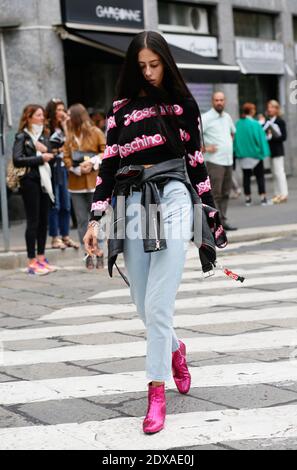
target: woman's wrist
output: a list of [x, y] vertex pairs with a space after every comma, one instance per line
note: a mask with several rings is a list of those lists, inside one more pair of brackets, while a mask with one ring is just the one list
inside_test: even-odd
[[96, 229], [99, 228], [100, 222], [97, 220], [90, 220], [88, 224], [88, 228], [92, 228]]

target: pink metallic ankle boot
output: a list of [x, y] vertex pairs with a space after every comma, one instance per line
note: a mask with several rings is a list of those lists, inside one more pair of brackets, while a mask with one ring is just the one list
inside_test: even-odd
[[143, 431], [146, 433], [154, 433], [160, 431], [162, 428], [163, 430], [166, 413], [165, 388], [165, 384], [158, 386], [152, 386], [152, 383], [149, 383], [148, 396], [148, 404], [147, 413], [145, 418], [143, 422]]
[[179, 392], [184, 394], [188, 392], [190, 388], [191, 382], [191, 376], [188, 369], [186, 361], [186, 347], [183, 342], [179, 340], [180, 348], [172, 353], [172, 368], [173, 376], [174, 380]]

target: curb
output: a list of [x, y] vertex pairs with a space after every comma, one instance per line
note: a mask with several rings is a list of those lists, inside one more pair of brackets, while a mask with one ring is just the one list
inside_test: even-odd
[[[288, 225], [260, 227], [242, 229], [232, 232], [227, 232], [227, 235], [229, 243], [243, 242], [260, 240], [275, 237], [281, 237], [297, 235], [297, 224], [286, 224]], [[6, 253], [0, 253], [0, 270], [22, 268], [26, 267], [27, 259], [26, 251], [11, 251]], [[73, 261], [82, 260], [84, 254], [81, 249], [77, 250], [73, 249], [60, 250], [49, 248], [46, 251], [47, 257], [51, 263], [56, 264], [62, 263], [66, 261]]]
[[[25, 268], [27, 264], [27, 255], [26, 251], [11, 251], [4, 253], [0, 253], [0, 270]], [[76, 250], [72, 248], [70, 248], [63, 250], [54, 249], [48, 248], [50, 249], [46, 249], [46, 255], [51, 264], [57, 264], [62, 263], [66, 261], [73, 260], [73, 261], [80, 260], [82, 261], [84, 254], [81, 249]]]
[[283, 237], [288, 236], [297, 235], [297, 223], [295, 224], [290, 224], [277, 226], [256, 227], [244, 229], [240, 229], [236, 231], [227, 232], [227, 237], [230, 243], [241, 242], [253, 241], [275, 237]]

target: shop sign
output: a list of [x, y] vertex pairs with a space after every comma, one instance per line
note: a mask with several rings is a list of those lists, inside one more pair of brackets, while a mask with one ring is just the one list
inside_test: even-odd
[[85, 30], [87, 25], [92, 29], [98, 26], [98, 29], [119, 30], [140, 30], [144, 29], [144, 9], [143, 0], [61, 0], [62, 4], [63, 21], [67, 26], [83, 27]]
[[271, 60], [284, 61], [284, 47], [282, 43], [275, 41], [270, 41], [246, 39], [236, 39], [236, 58], [253, 59], [258, 59]]
[[208, 57], [217, 57], [218, 48], [217, 45], [217, 38], [212, 36], [204, 36], [176, 34], [171, 34], [163, 34], [168, 43], [187, 50], [193, 53]]

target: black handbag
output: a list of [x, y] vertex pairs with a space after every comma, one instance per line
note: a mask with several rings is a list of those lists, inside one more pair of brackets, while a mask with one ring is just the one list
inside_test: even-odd
[[77, 150], [72, 150], [72, 155], [73, 167], [77, 167], [78, 166], [85, 161], [86, 161], [98, 154], [95, 152], [89, 152]]

